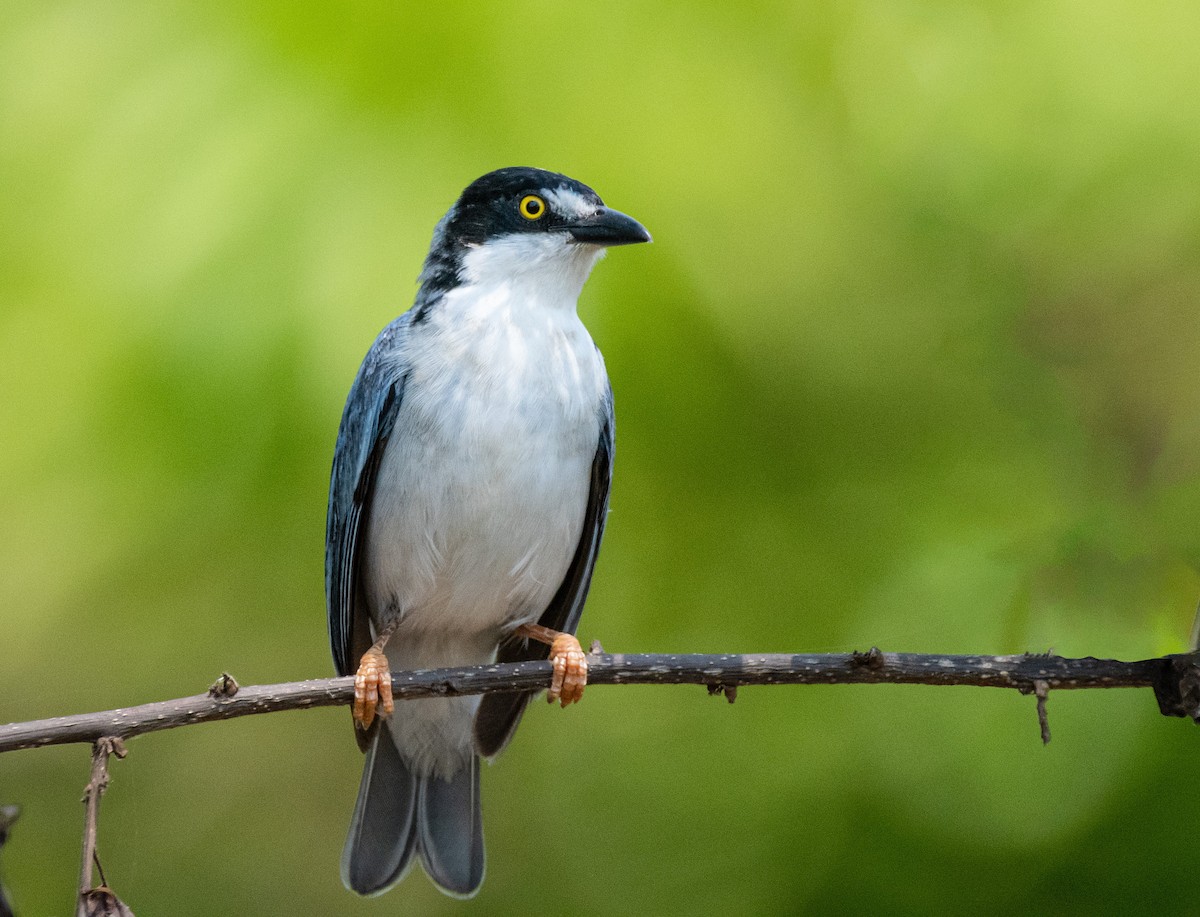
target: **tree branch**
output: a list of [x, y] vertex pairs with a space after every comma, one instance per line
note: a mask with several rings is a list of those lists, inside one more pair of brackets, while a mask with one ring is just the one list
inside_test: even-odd
[[[1097, 688], [1153, 688], [1163, 715], [1190, 717], [1200, 723], [1200, 652], [1130, 662], [1045, 655], [979, 656], [884, 653], [874, 649], [862, 654], [606, 654], [589, 656], [589, 684], [702, 684], [733, 699], [738, 686], [793, 684], [921, 684], [1011, 688], [1025, 694]], [[93, 742], [103, 737], [126, 738], [148, 732], [248, 715], [325, 706], [349, 705], [353, 698], [353, 678], [343, 677], [239, 688], [225, 675], [207, 694], [106, 711], [0, 726], [0, 752], [64, 743]], [[429, 697], [540, 690], [549, 684], [552, 668], [548, 661], [537, 661], [422, 671], [393, 673], [393, 690], [396, 701]]]

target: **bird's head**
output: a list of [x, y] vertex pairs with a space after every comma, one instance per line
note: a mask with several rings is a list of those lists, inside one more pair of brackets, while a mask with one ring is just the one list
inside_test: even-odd
[[649, 232], [636, 220], [607, 206], [590, 187], [561, 174], [528, 167], [510, 167], [488, 173], [470, 184], [439, 223], [420, 280], [422, 285], [421, 298], [427, 299], [462, 284], [523, 277], [560, 278], [578, 291], [594, 264], [608, 247], [652, 241]]

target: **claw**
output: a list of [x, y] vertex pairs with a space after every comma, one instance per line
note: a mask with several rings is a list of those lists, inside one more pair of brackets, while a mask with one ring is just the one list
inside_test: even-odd
[[390, 671], [386, 655], [373, 649], [364, 654], [355, 676], [355, 696], [353, 708], [353, 716], [356, 723], [364, 730], [370, 727], [377, 714], [381, 715], [390, 715], [394, 709]]
[[560, 633], [554, 638], [550, 651], [550, 659], [554, 667], [551, 686], [547, 695], [548, 702], [553, 703], [558, 700], [563, 708], [582, 699], [587, 680], [587, 672], [588, 668], [585, 655], [577, 638], [570, 634]]

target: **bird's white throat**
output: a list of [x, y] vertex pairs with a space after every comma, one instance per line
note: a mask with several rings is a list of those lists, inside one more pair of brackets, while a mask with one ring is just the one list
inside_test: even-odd
[[464, 256], [460, 275], [464, 288], [475, 287], [481, 292], [498, 287], [505, 289], [508, 295], [533, 303], [550, 307], [574, 309], [584, 284], [595, 265], [605, 253], [605, 249], [596, 245], [573, 242], [566, 232], [539, 234], [515, 234], [494, 239], [470, 248]]

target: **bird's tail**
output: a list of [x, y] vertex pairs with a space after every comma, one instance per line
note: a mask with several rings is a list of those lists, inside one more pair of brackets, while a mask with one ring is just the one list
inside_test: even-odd
[[362, 780], [342, 860], [342, 880], [348, 888], [362, 895], [379, 895], [403, 879], [416, 853], [432, 881], [444, 892], [455, 897], [473, 897], [484, 878], [484, 854], [479, 787], [479, 757], [471, 756], [469, 764], [448, 781], [434, 775], [415, 775], [399, 753], [385, 723], [381, 723], [367, 753]]

